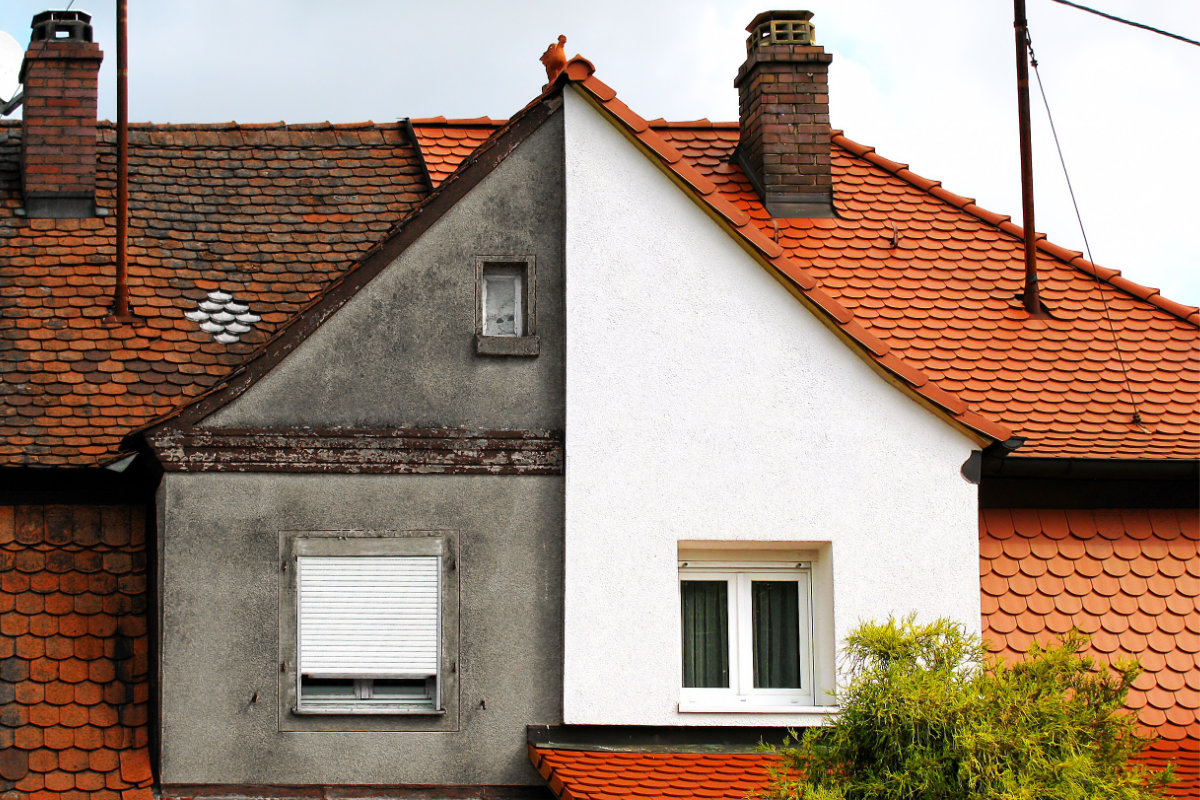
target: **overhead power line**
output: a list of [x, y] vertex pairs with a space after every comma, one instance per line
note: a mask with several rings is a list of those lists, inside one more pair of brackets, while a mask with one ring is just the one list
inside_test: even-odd
[[1067, 0], [1051, 0], [1054, 2], [1087, 12], [1117, 22], [1146, 30], [1200, 47], [1200, 42], [1187, 37], [1113, 15]]
[[[1034, 50], [1031, 36], [1027, 29], [1025, 39], [1030, 62], [1036, 78], [1059, 159], [1079, 227], [1088, 261], [1095, 265], [1096, 263], [1090, 247], [1079, 206], [1070, 178], [1063, 150], [1057, 133], [1046, 92], [1042, 82], [1037, 58]], [[1101, 289], [1100, 295], [1105, 316], [1110, 332], [1113, 337], [1114, 348], [1133, 411], [1132, 422], [1146, 430], [1140, 411], [1137, 397], [1133, 389], [1126, 362], [1112, 317], [1107, 298]]]

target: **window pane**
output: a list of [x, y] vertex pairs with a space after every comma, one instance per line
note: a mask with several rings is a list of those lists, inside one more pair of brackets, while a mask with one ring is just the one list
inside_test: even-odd
[[371, 697], [377, 699], [415, 700], [428, 702], [432, 700], [432, 680], [396, 679], [373, 679]]
[[484, 334], [491, 336], [517, 336], [521, 334], [517, 324], [518, 303], [517, 292], [519, 284], [519, 277], [506, 270], [499, 274], [485, 274], [485, 285]]
[[301, 676], [301, 697], [306, 700], [354, 700], [356, 696], [355, 683], [353, 679], [320, 679]]
[[794, 581], [752, 581], [752, 590], [754, 667], [754, 688], [800, 688], [798, 583]]
[[728, 597], [728, 583], [724, 581], [681, 581], [682, 607], [683, 686], [701, 688], [727, 688], [729, 684]]

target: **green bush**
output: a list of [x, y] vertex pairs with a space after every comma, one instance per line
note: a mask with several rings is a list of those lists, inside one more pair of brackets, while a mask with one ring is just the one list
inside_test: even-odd
[[1135, 662], [1099, 668], [1083, 654], [1088, 638], [1074, 631], [1052, 648], [1032, 647], [1024, 661], [1007, 664], [989, 655], [981, 642], [947, 619], [921, 625], [911, 618], [863, 624], [848, 636], [844, 647], [845, 686], [840, 696], [841, 712], [829, 726], [811, 729], [777, 749], [783, 759], [762, 797], [783, 800], [1137, 800], [1159, 797], [1172, 778], [1126, 762], [1149, 743], [1137, 735], [1133, 718], [1122, 710], [1129, 688], [1141, 670]]

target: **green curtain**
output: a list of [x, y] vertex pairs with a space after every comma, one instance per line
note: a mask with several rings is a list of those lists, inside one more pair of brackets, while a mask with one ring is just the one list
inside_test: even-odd
[[754, 687], [759, 688], [800, 688], [798, 583], [794, 581], [752, 581], [754, 672]]
[[724, 688], [729, 686], [728, 582], [723, 581], [681, 581], [682, 604], [683, 687]]

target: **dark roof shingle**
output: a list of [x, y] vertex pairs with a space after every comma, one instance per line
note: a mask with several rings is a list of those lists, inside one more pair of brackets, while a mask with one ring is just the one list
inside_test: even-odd
[[[91, 466], [115, 459], [122, 436], [200, 394], [225, 375], [389, 231], [426, 194], [418, 153], [403, 124], [131, 126], [129, 282], [134, 324], [119, 324], [106, 320], [113, 290], [114, 216], [77, 220], [27, 219], [15, 213], [21, 204], [19, 177], [19, 123], [0, 126], [0, 402], [0, 466]], [[262, 319], [235, 344], [219, 343], [185, 315], [215, 289], [230, 293]], [[114, 130], [101, 124], [98, 206], [113, 208]]]

